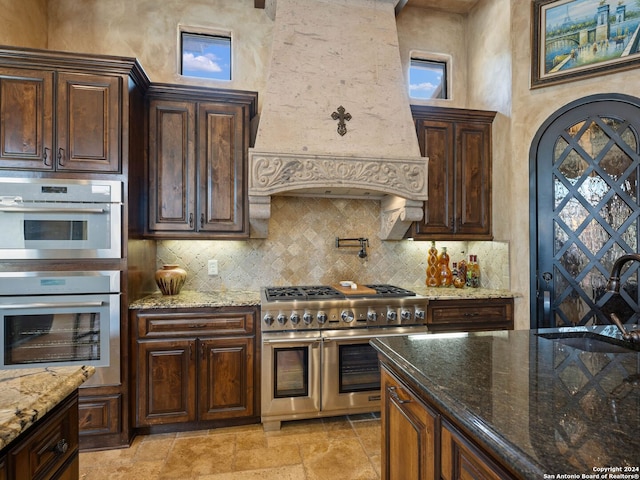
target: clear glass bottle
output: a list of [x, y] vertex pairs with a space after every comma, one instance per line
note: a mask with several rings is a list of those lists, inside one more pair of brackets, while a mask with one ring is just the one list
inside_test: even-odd
[[435, 241], [432, 241], [428, 253], [426, 273], [426, 285], [429, 287], [436, 287], [440, 284], [440, 279], [438, 261], [438, 251], [435, 244]]

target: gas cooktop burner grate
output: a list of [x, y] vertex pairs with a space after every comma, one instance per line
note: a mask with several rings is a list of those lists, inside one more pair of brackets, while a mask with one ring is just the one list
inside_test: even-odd
[[333, 299], [341, 299], [345, 298], [345, 295], [330, 286], [292, 286], [288, 287], [267, 287], [265, 290], [267, 301], [288, 300], [310, 300]]
[[371, 285], [364, 285], [367, 287], [376, 290], [377, 294], [378, 295], [386, 297], [395, 297], [416, 296], [415, 292], [391, 285], [387, 284], [375, 284]]
[[[272, 301], [312, 300], [321, 300], [344, 299], [348, 296], [330, 286], [288, 286], [284, 287], [266, 287], [265, 291], [266, 301]], [[396, 286], [385, 284], [376, 284], [364, 286], [376, 290], [376, 294], [368, 295], [370, 297], [400, 297], [417, 296], [414, 292]]]

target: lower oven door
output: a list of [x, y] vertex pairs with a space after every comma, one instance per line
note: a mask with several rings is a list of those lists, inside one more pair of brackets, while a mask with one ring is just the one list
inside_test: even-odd
[[33, 368], [78, 365], [89, 365], [97, 367], [108, 367], [110, 363], [111, 358], [112, 323], [119, 320], [119, 294], [95, 294], [91, 295], [58, 295], [5, 297], [0, 300], [0, 324], [2, 331], [2, 342], [0, 342], [0, 358], [2, 368]]
[[261, 414], [264, 423], [270, 419], [274, 421], [288, 419], [295, 419], [297, 415], [320, 412], [320, 344], [321, 340], [319, 332], [298, 332], [274, 332], [262, 334], [262, 391]]
[[376, 350], [368, 343], [371, 339], [386, 336], [398, 336], [410, 333], [426, 333], [426, 327], [418, 326], [389, 329], [352, 329], [323, 331], [322, 396], [322, 411], [327, 412], [333, 411], [337, 414], [371, 412], [380, 410], [380, 370]]

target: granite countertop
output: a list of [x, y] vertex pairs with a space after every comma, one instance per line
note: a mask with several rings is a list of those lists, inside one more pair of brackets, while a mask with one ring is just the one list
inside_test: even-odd
[[177, 295], [164, 295], [158, 292], [134, 301], [129, 305], [129, 309], [177, 308], [219, 307], [234, 306], [260, 306], [260, 292], [256, 291], [246, 291], [232, 290], [203, 292], [184, 290]]
[[[134, 301], [129, 305], [130, 309], [177, 308], [217, 307], [234, 306], [260, 306], [260, 292], [249, 290], [228, 290], [204, 292], [188, 290], [183, 290], [177, 295], [169, 296], [163, 295], [159, 292], [155, 293]], [[519, 296], [508, 290], [499, 290], [480, 288], [464, 288], [460, 289], [452, 288], [406, 287], [419, 295], [424, 296], [430, 300], [445, 299], [476, 299], [499, 298], [513, 298]]]
[[[579, 475], [575, 478], [640, 478], [640, 351], [620, 353], [586, 351], [535, 335], [556, 330], [540, 331], [523, 330], [459, 334], [430, 334], [372, 339], [372, 345], [395, 367], [404, 372], [443, 413], [468, 431], [522, 478], [530, 479], [572, 478], [559, 475]], [[614, 326], [581, 328], [620, 338]], [[632, 474], [627, 477], [603, 476], [605, 466], [616, 468], [615, 473]], [[583, 475], [601, 474], [597, 477], [583, 477]]]
[[81, 385], [95, 372], [95, 367], [84, 366], [80, 367], [64, 367], [0, 370], [0, 450], [4, 448], [12, 441], [57, 405]]

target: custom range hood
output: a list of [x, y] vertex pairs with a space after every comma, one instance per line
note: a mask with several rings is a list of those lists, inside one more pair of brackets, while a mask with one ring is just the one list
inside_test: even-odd
[[267, 237], [271, 195], [286, 195], [378, 199], [381, 206], [380, 238], [385, 239], [401, 239], [412, 222], [423, 218], [423, 201], [427, 199], [427, 161], [421, 157], [400, 58], [394, 8], [399, 0], [266, 0], [265, 11], [274, 21], [271, 61], [255, 144], [249, 151], [249, 191], [251, 234], [255, 239]]

